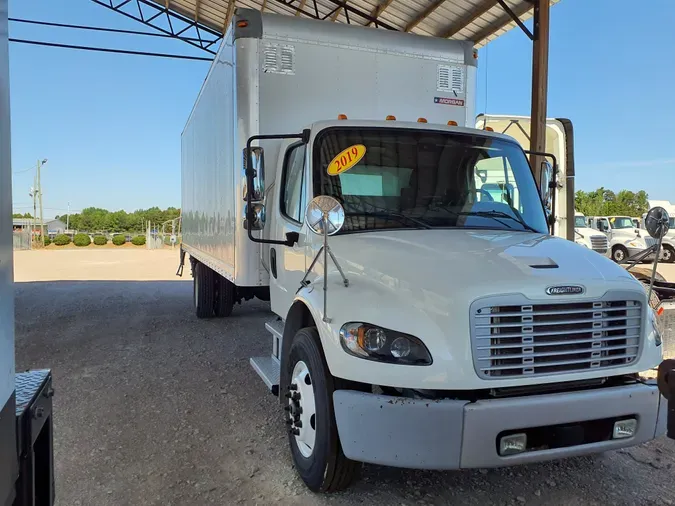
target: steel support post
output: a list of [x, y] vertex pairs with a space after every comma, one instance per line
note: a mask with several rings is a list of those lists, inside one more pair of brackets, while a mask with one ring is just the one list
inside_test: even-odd
[[[546, 152], [547, 87], [548, 81], [549, 26], [550, 7], [549, 0], [533, 0], [534, 5], [533, 30], [534, 34], [532, 66], [532, 87], [530, 151]], [[531, 161], [536, 181], [540, 183], [540, 169], [542, 158], [538, 156], [532, 156]]]

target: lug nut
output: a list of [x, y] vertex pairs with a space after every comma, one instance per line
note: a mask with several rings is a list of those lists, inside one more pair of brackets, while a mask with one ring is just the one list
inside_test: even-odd
[[296, 428], [294, 428], [290, 430], [290, 431], [292, 435], [299, 436], [300, 434], [300, 430]]
[[295, 423], [295, 427], [300, 428], [302, 428], [302, 422], [300, 420], [296, 420]]
[[284, 422], [288, 425], [289, 425], [293, 424], [294, 420], [290, 419], [288, 419]]
[[292, 396], [293, 395], [289, 392], [287, 392], [286, 394], [285, 392], [285, 397], [290, 399]]
[[298, 392], [294, 393], [293, 393], [291, 397], [292, 400], [297, 401], [301, 399], [301, 397], [300, 393], [296, 393]]
[[289, 389], [290, 391], [294, 391], [297, 390], [297, 386], [294, 382], [293, 384], [289, 385]]

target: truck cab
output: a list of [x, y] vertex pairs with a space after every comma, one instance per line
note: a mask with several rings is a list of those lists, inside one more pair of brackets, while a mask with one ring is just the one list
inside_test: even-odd
[[635, 228], [632, 218], [625, 216], [603, 216], [599, 217], [589, 217], [589, 227], [605, 234], [609, 241], [609, 246], [611, 253], [611, 258], [618, 263], [623, 263], [629, 258], [643, 251], [648, 247], [654, 244], [655, 240], [647, 235], [640, 232], [640, 230]]
[[609, 242], [606, 235], [589, 227], [586, 217], [581, 213], [575, 211], [575, 242], [601, 254], [609, 257], [611, 253], [609, 246]]

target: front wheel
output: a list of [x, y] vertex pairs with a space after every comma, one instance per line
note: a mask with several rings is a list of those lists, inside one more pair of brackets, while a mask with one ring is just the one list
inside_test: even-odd
[[335, 419], [333, 403], [333, 393], [335, 389], [335, 380], [328, 370], [320, 345], [319, 335], [316, 328], [309, 327], [298, 330], [292, 342], [287, 363], [291, 383], [288, 387], [288, 406], [284, 409], [288, 412], [289, 442], [293, 460], [296, 470], [308, 488], [315, 492], [332, 492], [341, 490], [349, 486], [360, 469], [360, 463], [346, 459], [341, 447]]
[[672, 246], [668, 245], [664, 245], [663, 247], [662, 254], [662, 260], [666, 263], [671, 263], [675, 262], [675, 250]]
[[628, 250], [623, 246], [615, 246], [612, 251], [612, 259], [617, 263], [623, 263], [628, 257]]

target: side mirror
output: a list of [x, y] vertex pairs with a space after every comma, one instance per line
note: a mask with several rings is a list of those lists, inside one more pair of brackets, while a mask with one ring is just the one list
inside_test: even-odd
[[[253, 213], [253, 219], [251, 225], [251, 230], [261, 230], [264, 228], [265, 220], [265, 205], [262, 203], [252, 203], [251, 206]], [[248, 230], [248, 221], [245, 217], [243, 226], [245, 230]], [[245, 206], [244, 211], [244, 216], [248, 216], [248, 206]]]
[[551, 199], [551, 188], [553, 181], [553, 168], [548, 161], [544, 161], [541, 165], [540, 172], [540, 197], [543, 203], [545, 208], [550, 207]]
[[650, 236], [656, 239], [659, 239], [666, 235], [669, 229], [669, 216], [666, 210], [662, 207], [655, 207], [650, 209], [644, 221], [644, 225]]
[[247, 201], [248, 183], [246, 176], [246, 171], [249, 161], [254, 172], [253, 177], [253, 182], [251, 190], [251, 202], [263, 202], [265, 191], [265, 175], [264, 152], [262, 147], [256, 146], [249, 149], [243, 148], [243, 173], [245, 182], [243, 187], [244, 189], [243, 199]]

